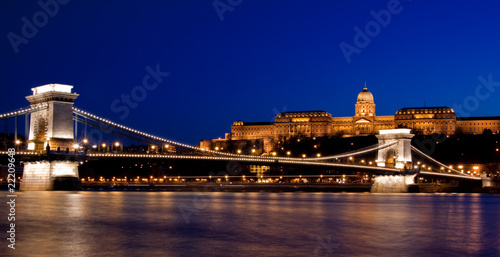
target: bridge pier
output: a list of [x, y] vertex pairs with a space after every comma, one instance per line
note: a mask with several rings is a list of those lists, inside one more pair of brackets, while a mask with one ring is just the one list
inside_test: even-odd
[[419, 192], [418, 185], [415, 184], [415, 180], [416, 174], [411, 175], [381, 176], [376, 176], [374, 182], [371, 188], [371, 193], [402, 193], [415, 192]]
[[23, 178], [20, 186], [20, 190], [29, 191], [58, 190], [77, 190], [81, 189], [81, 183], [79, 179], [78, 168], [79, 163], [75, 161], [53, 160], [43, 160], [45, 161], [25, 162], [24, 165]]

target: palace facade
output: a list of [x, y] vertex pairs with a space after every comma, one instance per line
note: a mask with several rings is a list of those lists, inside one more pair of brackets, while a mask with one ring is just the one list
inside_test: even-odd
[[448, 107], [427, 107], [405, 108], [399, 109], [394, 115], [376, 116], [374, 97], [366, 87], [359, 93], [355, 105], [355, 114], [351, 117], [334, 117], [329, 113], [321, 110], [313, 111], [284, 112], [277, 115], [273, 122], [253, 122], [235, 121], [231, 127], [231, 133], [226, 133], [225, 139], [201, 140], [200, 148], [213, 149], [217, 142], [232, 140], [238, 141], [245, 140], [262, 140], [263, 152], [270, 152], [275, 141], [298, 136], [311, 137], [340, 136], [349, 137], [377, 134], [379, 130], [399, 128], [410, 128], [414, 134], [422, 134], [427, 135], [435, 133], [450, 135], [458, 133], [471, 134], [480, 134], [489, 129], [493, 134], [500, 133], [500, 117], [471, 117], [463, 118], [457, 117], [453, 109]]

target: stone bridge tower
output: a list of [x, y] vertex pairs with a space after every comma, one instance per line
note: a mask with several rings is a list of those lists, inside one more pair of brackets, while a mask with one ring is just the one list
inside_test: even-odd
[[412, 167], [411, 146], [411, 140], [414, 135], [410, 133], [411, 129], [391, 129], [387, 130], [380, 130], [378, 135], [376, 135], [381, 145], [388, 144], [396, 141], [396, 144], [386, 148], [378, 150], [378, 156], [376, 162], [377, 166], [395, 168], [402, 169], [406, 167], [411, 168]]
[[28, 150], [33, 150], [41, 152], [45, 150], [48, 144], [52, 150], [56, 150], [59, 146], [62, 152], [68, 148], [73, 151], [74, 139], [73, 114], [72, 106], [74, 101], [79, 95], [71, 92], [73, 86], [60, 84], [49, 84], [32, 88], [33, 94], [25, 97], [33, 107], [46, 106], [47, 108], [31, 113], [30, 125], [28, 143]]
[[[25, 98], [30, 102], [32, 107], [43, 107], [38, 111], [31, 113], [30, 126], [28, 144], [28, 150], [32, 150], [40, 152], [46, 151], [46, 146], [50, 145], [50, 159], [24, 163], [23, 178], [20, 189], [25, 191], [32, 190], [75, 189], [82, 188], [78, 176], [78, 162], [65, 160], [67, 158], [65, 151], [68, 147], [73, 153], [75, 144], [73, 121], [73, 102], [80, 95], [70, 92], [74, 86], [58, 84], [50, 84], [32, 88], [33, 94]], [[55, 153], [59, 146], [61, 153]]]

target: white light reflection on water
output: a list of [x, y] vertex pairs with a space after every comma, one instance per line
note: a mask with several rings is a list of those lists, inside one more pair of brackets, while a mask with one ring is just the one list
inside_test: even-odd
[[[310, 193], [207, 193], [206, 204], [190, 217], [190, 224], [186, 223], [178, 208], [181, 204], [190, 205], [197, 194], [191, 192], [20, 192], [16, 208], [16, 250], [7, 253], [22, 256], [315, 256], [500, 256], [500, 195], [462, 194], [428, 194]], [[7, 249], [6, 242], [0, 251], [0, 255], [5, 256]], [[0, 208], [0, 215], [6, 217], [7, 208]]]

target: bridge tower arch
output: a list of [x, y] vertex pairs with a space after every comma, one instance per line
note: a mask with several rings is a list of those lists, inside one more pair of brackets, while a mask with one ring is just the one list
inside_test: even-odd
[[62, 150], [68, 148], [73, 150], [74, 140], [73, 111], [72, 109], [74, 100], [80, 95], [71, 92], [73, 86], [60, 84], [49, 84], [32, 88], [33, 94], [25, 97], [30, 103], [32, 108], [47, 106], [31, 114], [28, 143], [28, 150], [41, 151], [45, 150], [48, 144], [53, 151], [58, 147]]
[[394, 167], [400, 169], [412, 166], [411, 147], [411, 140], [414, 135], [410, 133], [411, 129], [392, 129], [388, 130], [380, 130], [378, 135], [376, 135], [379, 141], [379, 144], [383, 145], [393, 143], [395, 142], [395, 144], [385, 148], [378, 150], [378, 154], [376, 162], [377, 166], [384, 167]]

